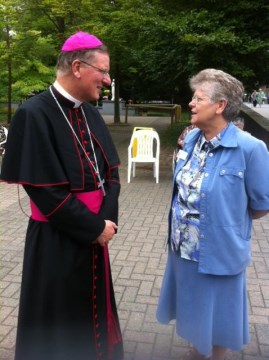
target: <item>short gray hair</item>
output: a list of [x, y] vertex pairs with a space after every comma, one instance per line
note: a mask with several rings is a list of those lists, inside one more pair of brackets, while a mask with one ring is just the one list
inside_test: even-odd
[[209, 97], [212, 102], [216, 102], [222, 100], [226, 100], [227, 102], [226, 108], [224, 110], [223, 114], [224, 118], [228, 121], [233, 121], [238, 115], [242, 106], [243, 102], [244, 88], [242, 83], [234, 77], [227, 73], [221, 70], [213, 69], [206, 69], [201, 71], [190, 79], [190, 86], [193, 92], [199, 88], [203, 90]]
[[61, 52], [58, 57], [56, 66], [57, 74], [61, 73], [62, 74], [68, 74], [71, 70], [71, 65], [73, 61], [77, 59], [80, 60], [89, 61], [93, 60], [97, 52], [99, 52], [109, 54], [109, 50], [108, 49], [105, 45], [100, 45], [102, 46], [93, 49], [89, 49], [76, 51], [66, 52]]

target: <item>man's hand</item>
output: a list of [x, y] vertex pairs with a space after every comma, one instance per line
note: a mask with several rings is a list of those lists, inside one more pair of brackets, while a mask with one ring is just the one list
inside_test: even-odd
[[118, 228], [116, 224], [113, 222], [109, 220], [105, 220], [105, 227], [103, 231], [96, 240], [101, 246], [105, 246], [113, 237], [115, 233], [117, 228]]

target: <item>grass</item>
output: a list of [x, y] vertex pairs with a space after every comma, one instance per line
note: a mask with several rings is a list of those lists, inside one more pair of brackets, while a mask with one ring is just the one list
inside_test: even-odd
[[181, 118], [180, 122], [172, 124], [173, 125], [168, 126], [165, 130], [160, 133], [160, 139], [162, 144], [169, 147], [173, 148], [176, 146], [177, 140], [179, 136], [185, 128], [186, 126], [190, 125], [189, 116], [189, 112], [183, 112]]
[[[0, 106], [0, 124], [4, 126], [7, 126], [8, 124], [8, 110], [6, 106]], [[13, 116], [15, 112], [15, 109], [12, 109], [12, 113], [11, 116]]]

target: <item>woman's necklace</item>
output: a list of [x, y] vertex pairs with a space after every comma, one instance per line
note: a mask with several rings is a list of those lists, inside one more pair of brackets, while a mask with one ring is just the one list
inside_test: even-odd
[[102, 187], [101, 188], [105, 197], [106, 194], [104, 186], [104, 179], [101, 179], [98, 165], [96, 155], [93, 144], [91, 132], [89, 128], [83, 108], [81, 106], [81, 109], [85, 122], [91, 145], [93, 151], [94, 159], [96, 166], [93, 164], [86, 151], [78, 137], [76, 133], [68, 119], [62, 107], [61, 106], [52, 90], [51, 85], [49, 89], [50, 91], [52, 96], [63, 115], [66, 121], [77, 141], [82, 150], [83, 151], [86, 158], [93, 168], [95, 173], [98, 177], [99, 183], [98, 187]]

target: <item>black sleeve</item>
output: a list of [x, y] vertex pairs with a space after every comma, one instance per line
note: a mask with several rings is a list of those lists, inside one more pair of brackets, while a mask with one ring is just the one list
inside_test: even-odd
[[70, 237], [76, 241], [84, 243], [86, 245], [95, 240], [101, 234], [105, 227], [105, 223], [103, 219], [102, 215], [91, 212], [84, 204], [68, 191], [68, 187], [64, 186], [34, 187], [35, 186], [24, 185], [24, 188], [30, 198], [35, 204], [41, 212], [41, 213], [45, 215], [50, 224], [60, 232]]
[[102, 206], [100, 210], [99, 215], [105, 220], [110, 220], [116, 223], [117, 225], [118, 221], [118, 200], [120, 192], [120, 187], [119, 178], [118, 167], [115, 167], [115, 168], [111, 170], [111, 175], [110, 179], [106, 180], [105, 185], [106, 196], [104, 198]]

